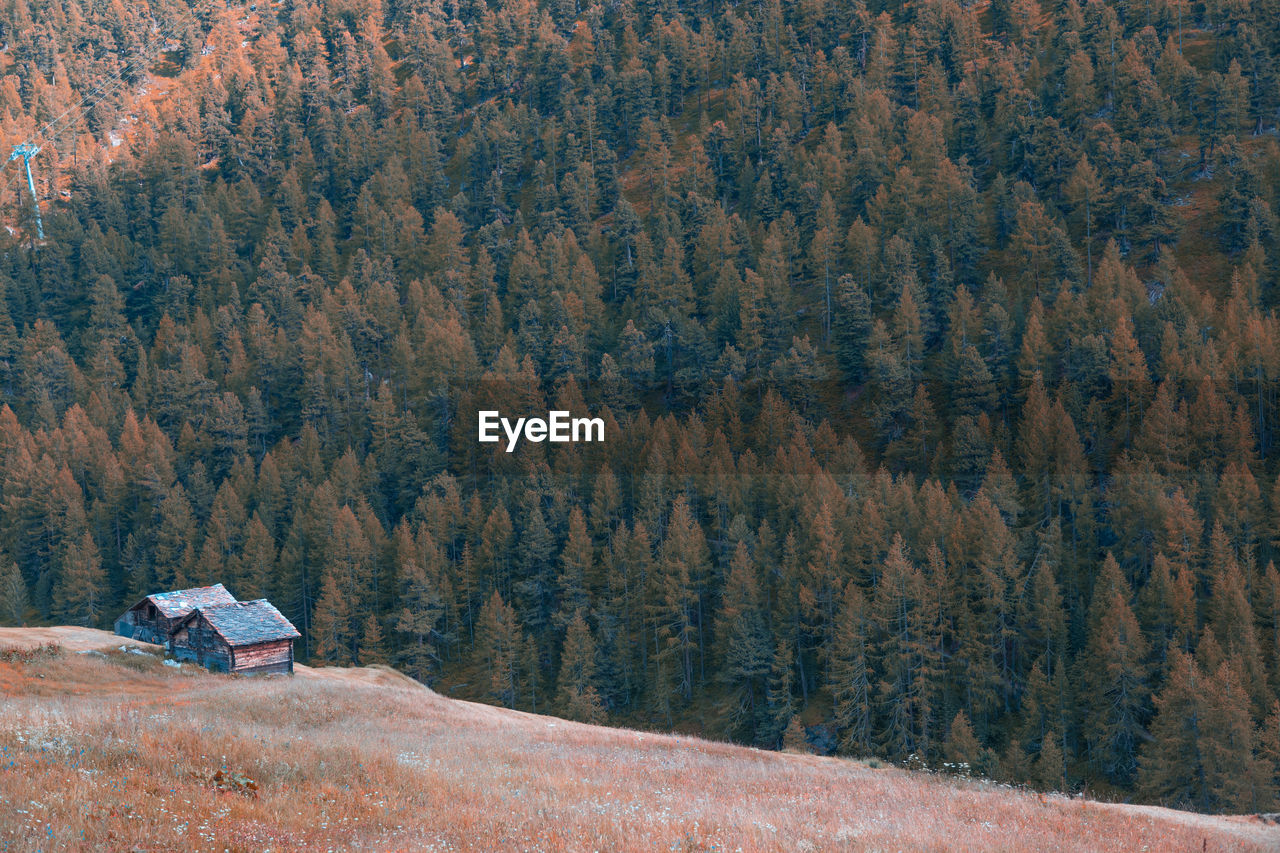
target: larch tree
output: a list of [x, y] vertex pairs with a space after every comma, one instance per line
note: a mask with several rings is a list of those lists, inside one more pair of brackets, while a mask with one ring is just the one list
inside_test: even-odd
[[1152, 740], [1142, 754], [1140, 782], [1145, 793], [1159, 801], [1203, 811], [1252, 810], [1268, 807], [1275, 798], [1265, 763], [1255, 755], [1256, 734], [1249, 710], [1249, 699], [1234, 665], [1225, 659], [1212, 671], [1206, 672], [1195, 658], [1179, 650], [1172, 651], [1166, 683], [1155, 699], [1156, 714], [1151, 729]]
[[961, 709], [953, 719], [943, 744], [943, 755], [947, 761], [946, 767], [953, 772], [968, 776], [979, 761], [982, 753], [982, 747], [965, 712]]
[[351, 602], [340, 586], [336, 573], [326, 573], [321, 587], [320, 594], [315, 606], [311, 633], [314, 641], [314, 654], [319, 660], [338, 665], [349, 665], [355, 662], [359, 636], [354, 623], [355, 619]]
[[478, 644], [486, 664], [490, 693], [495, 700], [512, 708], [520, 698], [523, 636], [514, 610], [506, 604], [495, 589], [481, 611], [477, 628]]
[[362, 623], [357, 656], [357, 661], [360, 666], [381, 665], [386, 665], [389, 659], [381, 621], [375, 613], [370, 613]]
[[66, 623], [88, 627], [98, 627], [106, 612], [108, 592], [106, 588], [106, 578], [98, 548], [89, 532], [85, 531], [76, 536], [68, 538], [63, 549], [61, 572], [54, 594], [54, 611], [57, 617]]

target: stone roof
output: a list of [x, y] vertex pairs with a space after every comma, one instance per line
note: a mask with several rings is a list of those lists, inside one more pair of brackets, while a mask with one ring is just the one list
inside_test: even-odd
[[197, 612], [230, 646], [239, 647], [286, 639], [295, 639], [301, 636], [295, 627], [265, 598], [253, 601], [218, 604], [199, 608], [184, 621], [189, 621]]
[[234, 603], [236, 599], [219, 583], [211, 586], [173, 591], [149, 595], [144, 601], [151, 601], [164, 617], [172, 619], [183, 616], [198, 608]]

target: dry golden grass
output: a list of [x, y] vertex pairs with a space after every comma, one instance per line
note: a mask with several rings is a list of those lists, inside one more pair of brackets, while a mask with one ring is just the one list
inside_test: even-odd
[[[244, 679], [167, 666], [152, 654], [119, 651], [119, 639], [102, 633], [98, 650], [0, 663], [0, 850], [424, 850], [467, 849], [506, 850], [1273, 850], [1280, 847], [1280, 831], [1253, 819], [1213, 817], [1049, 797], [834, 759], [768, 753], [694, 739], [587, 726], [440, 697], [391, 670], [300, 669], [295, 678]], [[16, 644], [17, 633], [0, 631], [0, 648]], [[93, 646], [92, 635], [79, 635], [81, 646]]]
[[162, 647], [133, 640], [128, 640], [111, 633], [95, 629], [70, 626], [54, 627], [0, 628], [0, 650], [17, 648], [22, 649], [44, 644], [55, 644], [68, 651], [84, 651], [117, 648], [121, 646], [134, 646], [145, 650], [158, 651]]

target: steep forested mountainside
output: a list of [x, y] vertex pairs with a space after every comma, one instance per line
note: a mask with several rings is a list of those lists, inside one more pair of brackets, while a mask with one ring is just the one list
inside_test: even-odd
[[[303, 632], [299, 656], [317, 662], [389, 662], [447, 692], [589, 720], [688, 729], [771, 748], [784, 742], [913, 764], [966, 763], [991, 776], [1217, 811], [1273, 808], [1280, 766], [1280, 483], [1275, 448], [1280, 366], [1277, 221], [1280, 10], [1275, 1], [914, 3], [457, 0], [125, 4], [9, 2], [0, 25], [0, 132], [9, 146], [32, 138], [45, 239], [37, 240], [19, 162], [5, 166], [0, 271], [0, 620], [104, 625], [131, 600], [160, 589], [223, 581], [240, 599], [267, 595]], [[478, 444], [476, 411], [528, 416], [556, 408], [603, 417], [607, 440], [587, 446]]]

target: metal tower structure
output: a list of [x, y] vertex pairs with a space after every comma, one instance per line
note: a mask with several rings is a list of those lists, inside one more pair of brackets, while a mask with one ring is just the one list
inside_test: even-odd
[[20, 157], [23, 159], [26, 172], [26, 176], [36, 220], [38, 236], [40, 240], [44, 239], [43, 229], [33, 177], [30, 164], [31, 158], [40, 152], [41, 148], [31, 143], [23, 143], [16, 146], [10, 156], [8, 161], [12, 161]]

